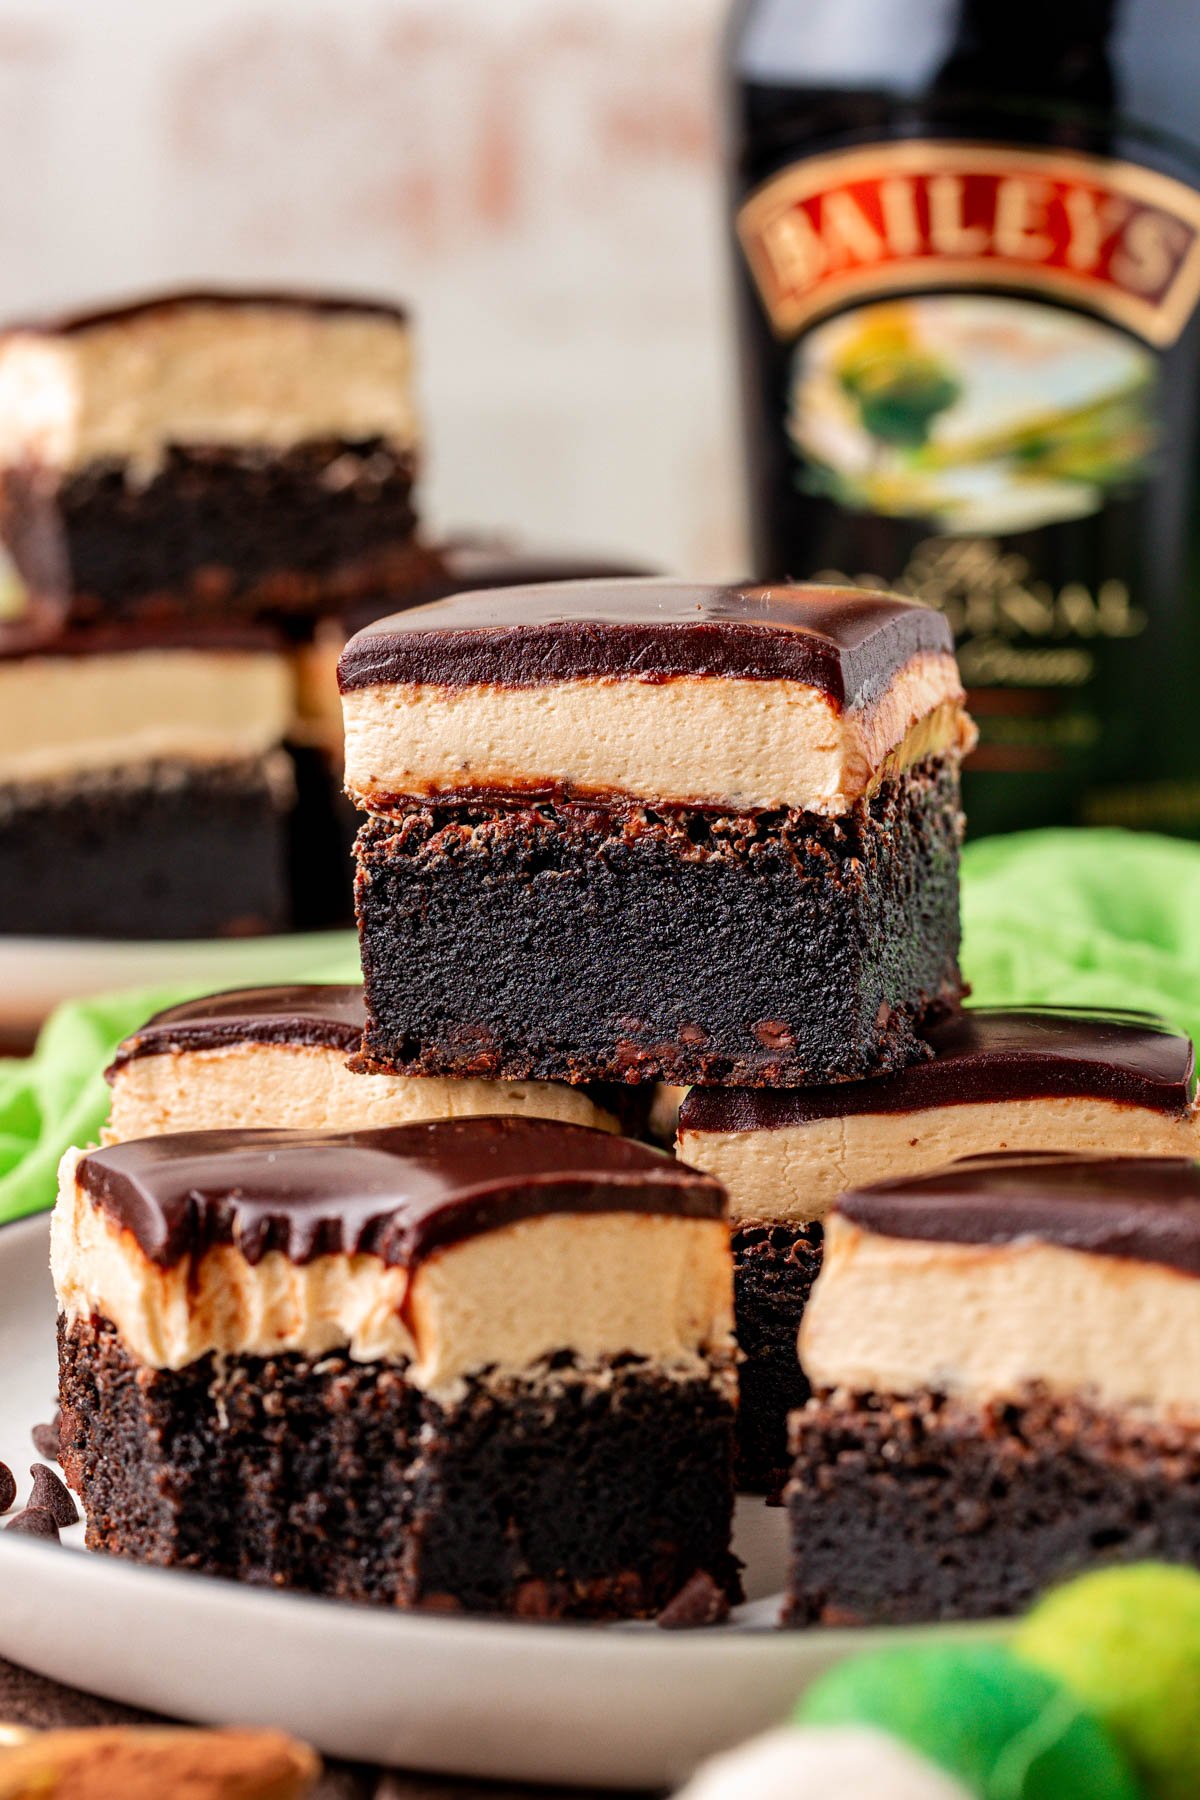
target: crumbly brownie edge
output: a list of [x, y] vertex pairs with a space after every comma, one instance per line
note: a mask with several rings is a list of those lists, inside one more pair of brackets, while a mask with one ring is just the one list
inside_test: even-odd
[[462, 1403], [447, 1411], [409, 1386], [401, 1370], [330, 1355], [315, 1363], [299, 1356], [208, 1358], [179, 1373], [160, 1373], [136, 1363], [108, 1322], [59, 1323], [63, 1469], [88, 1513], [88, 1547], [163, 1565], [187, 1567], [243, 1580], [404, 1607], [562, 1618], [643, 1617], [658, 1611], [700, 1570], [737, 1597], [737, 1567], [731, 1555], [733, 1405], [730, 1381], [676, 1381], [629, 1360], [616, 1360], [597, 1381], [564, 1366], [537, 1380], [471, 1384]]
[[979, 1406], [933, 1394], [903, 1399], [841, 1393], [815, 1395], [791, 1420], [793, 1476], [786, 1492], [792, 1560], [783, 1622], [790, 1624], [895, 1624], [1005, 1616], [1022, 1612], [1043, 1589], [1095, 1566], [1150, 1558], [1200, 1565], [1200, 1438], [1182, 1426], [1115, 1418], [1077, 1399], [1059, 1399], [1035, 1388], [1020, 1402]]
[[740, 1352], [737, 1469], [739, 1489], [778, 1497], [789, 1476], [788, 1418], [809, 1396], [810, 1388], [799, 1361], [797, 1343], [800, 1320], [822, 1261], [823, 1229], [821, 1222], [797, 1223], [743, 1220], [735, 1223], [732, 1235], [736, 1332]]
[[32, 595], [55, 600], [70, 618], [143, 615], [176, 610], [307, 611], [426, 579], [434, 563], [413, 544], [415, 457], [376, 438], [362, 442], [312, 441], [282, 451], [211, 446], [170, 446], [161, 469], [147, 482], [133, 482], [121, 463], [96, 464], [56, 481], [40, 470], [9, 468], [0, 482], [0, 534]]
[[369, 1019], [358, 1066], [367, 1071], [548, 1079], [790, 1086], [853, 1079], [903, 1066], [925, 1054], [920, 1027], [960, 997], [958, 896], [959, 802], [957, 761], [937, 758], [886, 782], [872, 798], [837, 818], [792, 812], [757, 815], [564, 804], [407, 806], [394, 817], [370, 816], [358, 832], [356, 898]]
[[286, 816], [292, 797], [290, 770], [281, 755], [222, 764], [152, 763], [90, 772], [65, 781], [0, 785], [0, 934], [131, 939], [179, 939], [253, 935], [284, 929], [288, 922]]

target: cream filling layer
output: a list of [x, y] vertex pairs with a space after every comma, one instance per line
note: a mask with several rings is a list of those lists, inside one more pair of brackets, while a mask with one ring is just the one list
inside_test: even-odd
[[712, 1359], [731, 1359], [732, 1283], [727, 1229], [722, 1222], [636, 1214], [549, 1214], [503, 1226], [439, 1250], [410, 1270], [388, 1267], [376, 1256], [329, 1255], [299, 1266], [275, 1251], [250, 1264], [235, 1246], [220, 1246], [170, 1269], [162, 1269], [80, 1189], [75, 1177], [79, 1150], [64, 1156], [51, 1236], [52, 1269], [60, 1309], [69, 1321], [97, 1314], [113, 1322], [125, 1346], [147, 1366], [177, 1371], [209, 1353], [263, 1355], [293, 1351], [316, 1357], [343, 1348], [354, 1360], [404, 1363], [413, 1385], [440, 1396], [457, 1392], [466, 1377], [486, 1370], [499, 1376], [523, 1372], [554, 1352], [570, 1350], [586, 1363], [628, 1352], [682, 1373], [702, 1373]]
[[418, 439], [409, 330], [403, 321], [367, 312], [326, 312], [304, 307], [198, 303], [162, 307], [58, 336], [17, 332], [0, 341], [0, 460], [31, 460], [66, 472], [108, 458], [125, 463], [143, 481], [157, 473], [169, 445], [261, 446], [282, 450], [311, 440], [384, 438], [399, 449], [411, 449]]
[[633, 676], [590, 678], [538, 686], [392, 684], [348, 690], [343, 696], [347, 791], [367, 810], [394, 797], [421, 797], [464, 790], [523, 790], [536, 785], [560, 785], [581, 796], [615, 794], [673, 804], [714, 803], [735, 809], [793, 807], [836, 816], [872, 789], [886, 770], [947, 749], [963, 753], [975, 742], [954, 659], [928, 654], [911, 660], [872, 706], [842, 712], [822, 690], [794, 681], [682, 676], [657, 681]]
[[983, 1402], [1014, 1399], [1035, 1382], [1059, 1397], [1075, 1396], [1107, 1409], [1200, 1421], [1200, 1279], [1167, 1267], [1130, 1259], [1079, 1252], [1031, 1239], [999, 1247], [902, 1240], [868, 1232], [835, 1213], [827, 1225], [823, 1265], [806, 1308], [799, 1335], [800, 1360], [813, 1386], [903, 1396], [932, 1391]]
[[1200, 1120], [1194, 1109], [1183, 1120], [1130, 1104], [1076, 1097], [959, 1104], [899, 1113], [844, 1115], [775, 1128], [734, 1132], [680, 1131], [676, 1149], [680, 1159], [717, 1177], [728, 1190], [731, 1219], [799, 1223], [824, 1219], [840, 1193], [883, 1179], [925, 1173], [961, 1157], [1009, 1151], [1043, 1151], [1109, 1155], [1194, 1157], [1200, 1155]]
[[239, 1044], [214, 1049], [167, 1052], [136, 1057], [114, 1072], [106, 1143], [192, 1130], [272, 1128], [345, 1131], [483, 1114], [529, 1116], [617, 1131], [617, 1121], [580, 1090], [563, 1084], [351, 1074], [343, 1050], [301, 1045]]
[[292, 708], [291, 676], [286, 657], [267, 651], [173, 649], [72, 656], [36, 656], [0, 661], [0, 781], [44, 781], [118, 766], [159, 761], [226, 762], [259, 757], [283, 741]]

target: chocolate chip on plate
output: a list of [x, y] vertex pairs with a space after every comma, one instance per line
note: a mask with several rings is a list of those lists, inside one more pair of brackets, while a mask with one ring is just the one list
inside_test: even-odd
[[5, 1531], [18, 1532], [48, 1539], [59, 1540], [59, 1527], [53, 1514], [45, 1509], [30, 1506], [15, 1514], [5, 1527]]
[[0, 1462], [0, 1514], [6, 1513], [12, 1506], [16, 1498], [17, 1488], [15, 1479], [10, 1469], [4, 1463]]
[[44, 1464], [31, 1465], [33, 1485], [29, 1503], [30, 1508], [49, 1512], [60, 1530], [77, 1523], [79, 1515], [74, 1499], [58, 1475]]
[[657, 1616], [656, 1623], [662, 1629], [691, 1629], [714, 1625], [722, 1622], [729, 1616], [730, 1606], [728, 1595], [706, 1571], [697, 1571]]
[[52, 1461], [58, 1461], [60, 1452], [60, 1438], [61, 1412], [57, 1410], [49, 1423], [35, 1425], [31, 1432], [31, 1439], [35, 1448], [40, 1455]]

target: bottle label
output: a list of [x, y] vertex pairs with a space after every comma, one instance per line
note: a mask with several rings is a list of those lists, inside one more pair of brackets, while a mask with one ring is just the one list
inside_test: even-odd
[[[791, 573], [900, 589], [946, 611], [982, 737], [967, 780], [968, 811], [992, 826], [1024, 822], [1033, 804], [1022, 777], [1040, 777], [1044, 819], [1098, 816], [1100, 789], [1117, 791], [1143, 742], [1150, 615], [1164, 603], [1153, 590], [1156, 551], [1151, 501], [1163, 466], [1178, 454], [1166, 436], [1162, 361], [1200, 300], [1200, 194], [1176, 179], [1101, 157], [972, 143], [901, 141], [809, 158], [786, 169], [748, 196], [737, 227], [776, 342], [778, 429], [790, 447], [791, 541], [782, 554]], [[1200, 789], [1191, 800], [1200, 832]]]
[[1200, 297], [1200, 195], [1183, 183], [1154, 171], [1089, 155], [940, 141], [907, 141], [822, 155], [790, 166], [752, 193], [738, 212], [738, 232], [773, 328], [781, 337], [792, 337], [813, 318], [869, 294], [901, 289], [985, 287], [1040, 292], [1109, 317], [1153, 346], [1174, 342]]

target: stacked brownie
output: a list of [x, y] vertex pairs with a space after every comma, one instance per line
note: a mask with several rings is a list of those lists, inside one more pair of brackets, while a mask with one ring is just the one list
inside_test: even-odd
[[287, 868], [296, 782], [289, 753], [296, 711], [294, 653], [322, 615], [379, 591], [403, 594], [438, 564], [415, 540], [414, 482], [417, 453], [408, 328], [402, 311], [377, 303], [277, 294], [185, 294], [10, 329], [0, 335], [0, 541], [6, 561], [0, 606], [0, 857], [0, 933], [192, 937], [281, 929], [295, 918]]
[[851, 1080], [897, 1068], [925, 1055], [923, 1025], [958, 999], [959, 760], [970, 734], [947, 626], [935, 611], [889, 596], [815, 588], [716, 588], [666, 582], [581, 582], [454, 597], [374, 624], [350, 641], [341, 659], [348, 791], [366, 815], [357, 840], [357, 901], [368, 1017], [358, 1068], [373, 1072], [551, 1080], [789, 1085]]
[[[946, 624], [935, 612], [894, 597], [817, 588], [708, 588], [661, 582], [594, 582], [461, 596], [374, 624], [349, 643], [341, 661], [348, 790], [367, 816], [357, 839], [359, 916], [368, 1017], [358, 1069], [376, 1074], [693, 1084], [681, 1121], [681, 1155], [703, 1165], [729, 1133], [688, 1122], [738, 1105], [770, 1113], [808, 1095], [857, 1094], [930, 1058], [929, 1033], [958, 1003], [959, 760], [972, 739]], [[804, 1394], [795, 1345], [800, 1313], [820, 1253], [819, 1211], [775, 1195], [760, 1209], [736, 1169], [730, 1183], [743, 1374], [739, 1434], [742, 1485], [775, 1490], [786, 1476], [786, 1413]]]
[[4, 543], [19, 582], [18, 622], [150, 618], [189, 612], [242, 617], [327, 611], [331, 602], [403, 584], [409, 572], [415, 522], [413, 492], [418, 434], [412, 395], [410, 339], [405, 313], [384, 303], [282, 293], [185, 293], [8, 329], [0, 342], [0, 514]]
[[165, 938], [235, 935], [281, 929], [289, 920], [285, 849], [293, 779], [284, 745], [291, 714], [291, 681], [287, 655], [272, 633], [250, 622], [171, 619], [69, 625], [34, 647], [0, 631], [0, 934]]
[[970, 1009], [933, 1024], [925, 1031], [930, 1056], [898, 1072], [867, 1082], [788, 1089], [691, 1089], [680, 1109], [677, 1143], [681, 1157], [719, 1177], [729, 1190], [737, 1281], [738, 1336], [742, 1355], [740, 1438], [742, 1480], [748, 1485], [777, 1492], [788, 1475], [787, 1418], [809, 1395], [808, 1373], [797, 1356], [797, 1335], [810, 1291], [822, 1265], [826, 1218], [839, 1193], [890, 1176], [925, 1173], [965, 1155], [1021, 1150], [1187, 1157], [1199, 1150], [1192, 1043], [1146, 1015], [1044, 1008]]
[[963, 1159], [933, 1174], [899, 1178], [843, 1194], [827, 1224], [825, 1264], [805, 1314], [799, 1347], [815, 1396], [793, 1419], [794, 1476], [788, 1491], [792, 1552], [787, 1612], [791, 1622], [886, 1623], [1019, 1612], [1043, 1589], [1096, 1563], [1153, 1559], [1200, 1565], [1200, 1169], [1193, 1159], [1013, 1155]]
[[[786, 1496], [791, 1538], [787, 1622], [904, 1621], [1013, 1611], [1044, 1584], [1106, 1557], [1200, 1561], [1200, 1194], [1192, 1044], [1146, 1015], [1046, 1007], [964, 1010], [958, 966], [958, 764], [972, 737], [944, 620], [891, 595], [609, 579], [459, 593], [367, 626], [341, 652], [348, 791], [361, 811], [356, 897], [365, 985], [228, 992], [158, 1013], [117, 1051], [105, 1147], [65, 1158], [54, 1230], [65, 1470], [87, 1508], [89, 1544], [118, 1554], [391, 1605], [587, 1618], [719, 1613], [739, 1591], [729, 1538], [734, 1484]], [[666, 1084], [682, 1089], [675, 1160], [619, 1134]]]
[[147, 1137], [65, 1157], [51, 1252], [59, 1307], [62, 1466], [86, 1508], [88, 1546], [141, 1560], [398, 1606], [589, 1618], [651, 1615], [698, 1582], [713, 1602], [738, 1596], [737, 1568], [729, 1552], [735, 1390], [731, 1270], [723, 1189], [662, 1153], [606, 1132], [529, 1117], [492, 1116], [343, 1132], [214, 1130]]

